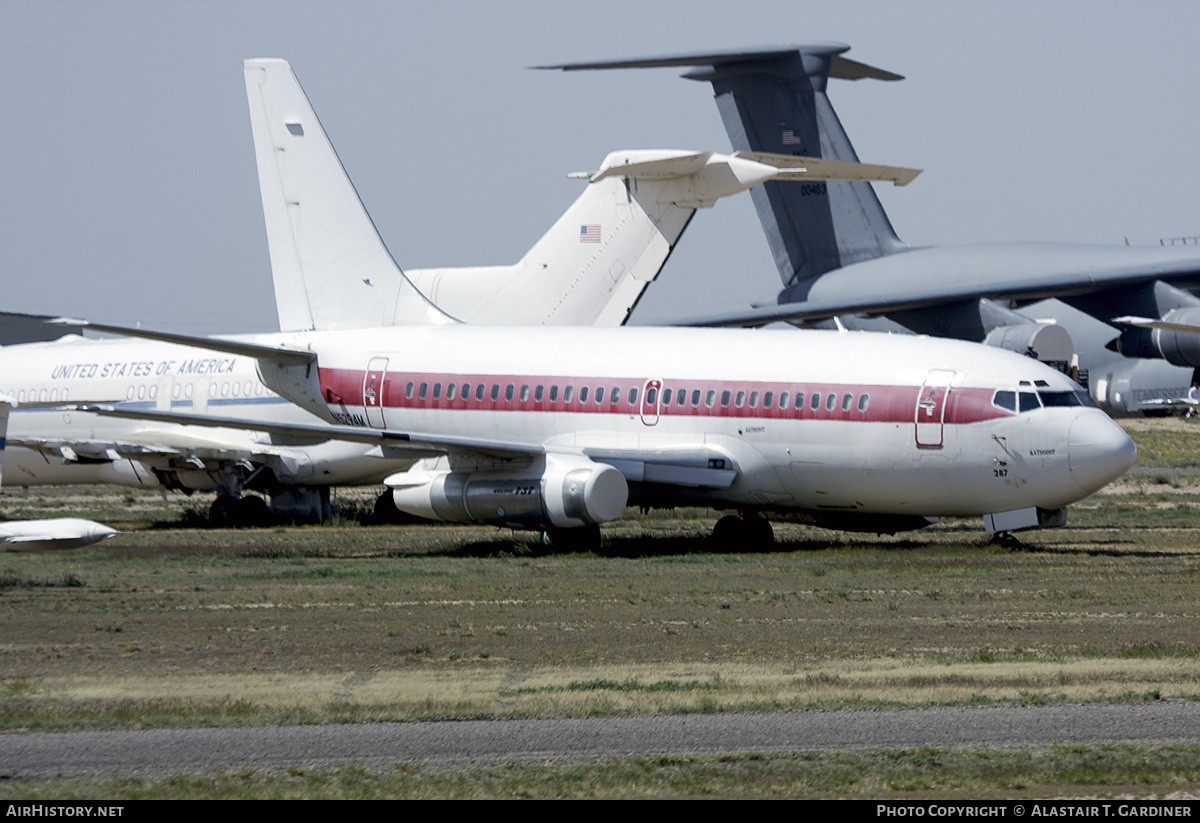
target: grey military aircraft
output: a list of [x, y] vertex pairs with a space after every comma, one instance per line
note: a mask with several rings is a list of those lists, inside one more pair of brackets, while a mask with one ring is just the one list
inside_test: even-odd
[[[914, 248], [900, 241], [869, 183], [831, 182], [788, 188], [771, 182], [751, 192], [784, 286], [775, 304], [684, 320], [691, 325], [760, 325], [781, 320], [800, 325], [822, 325], [837, 317], [846, 327], [911, 332], [971, 340], [1028, 354], [1068, 370], [1073, 352], [1078, 354], [1078, 377], [1101, 407], [1118, 414], [1148, 410], [1145, 400], [1185, 395], [1200, 364], [1200, 338], [1171, 326], [1200, 324], [1200, 248], [1196, 245], [1122, 246], [1009, 242]], [[816, 44], [539, 67], [568, 70], [670, 67], [688, 67], [682, 77], [712, 83], [718, 108], [734, 148], [750, 159], [757, 151], [851, 160], [858, 158], [825, 92], [829, 79], [897, 81], [904, 77], [847, 58], [845, 43]], [[1133, 314], [1168, 323], [1157, 328], [1111, 326], [1118, 316]]]

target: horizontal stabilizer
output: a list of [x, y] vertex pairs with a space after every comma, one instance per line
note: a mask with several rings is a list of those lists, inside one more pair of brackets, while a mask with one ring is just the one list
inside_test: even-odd
[[923, 170], [836, 160], [815, 157], [795, 156], [761, 152], [737, 151], [735, 156], [778, 168], [779, 172], [774, 179], [781, 180], [795, 179], [833, 181], [864, 181], [891, 182], [897, 186], [905, 186], [912, 182]]
[[284, 365], [307, 365], [316, 362], [316, 354], [310, 351], [255, 344], [218, 338], [200, 337], [96, 323], [88, 321], [62, 318], [46, 321], [51, 324], [76, 326], [98, 332], [151, 340], [239, 355]]
[[828, 77], [850, 80], [873, 79], [884, 81], [902, 81], [903, 76], [840, 56], [851, 47], [843, 43], [826, 42], [809, 44], [662, 56], [541, 66], [532, 67], [536, 69], [572, 71], [641, 68], [684, 67], [719, 67], [727, 69], [748, 63], [762, 72], [763, 66], [775, 60], [784, 61], [799, 55], [814, 55], [828, 57], [831, 63]]

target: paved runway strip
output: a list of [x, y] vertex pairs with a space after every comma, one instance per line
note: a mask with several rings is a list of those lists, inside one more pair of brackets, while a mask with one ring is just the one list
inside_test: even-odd
[[960, 748], [1042, 748], [1057, 744], [1132, 744], [1159, 745], [1200, 743], [1200, 703], [1164, 701], [1134, 704], [1098, 704], [1027, 707], [950, 708], [709, 715], [663, 715], [562, 720], [523, 720], [200, 729], [11, 734], [0, 736], [0, 779], [16, 780], [205, 773], [245, 767], [271, 771], [293, 766], [318, 767], [357, 764], [381, 768], [410, 761], [444, 768], [474, 764], [601, 761], [617, 757], [759, 751], [788, 752], [930, 746]]

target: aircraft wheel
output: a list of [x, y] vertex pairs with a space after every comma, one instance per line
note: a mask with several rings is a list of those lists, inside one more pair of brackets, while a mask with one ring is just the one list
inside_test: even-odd
[[742, 543], [743, 529], [743, 520], [735, 515], [728, 515], [719, 519], [715, 525], [711, 537], [711, 541], [718, 550], [735, 551], [739, 549]]
[[373, 509], [372, 522], [381, 525], [393, 524], [401, 522], [403, 513], [396, 507], [392, 491], [388, 489], [379, 496], [375, 502]]
[[240, 524], [247, 526], [268, 526], [272, 519], [271, 513], [267, 502], [261, 497], [251, 495], [243, 498], [239, 501], [240, 507]]
[[211, 506], [209, 513], [209, 524], [214, 527], [221, 528], [228, 528], [240, 525], [241, 505], [238, 499], [230, 495], [223, 495], [218, 496]]
[[774, 544], [773, 528], [765, 518], [757, 515], [749, 515], [743, 519], [743, 526], [747, 548], [764, 551], [769, 550]]
[[714, 527], [711, 541], [718, 550], [727, 551], [754, 551], [767, 550], [774, 543], [773, 530], [769, 522], [756, 514], [741, 518], [731, 514], [721, 518]]
[[1022, 544], [1018, 538], [1009, 532], [996, 532], [990, 540], [991, 544], [1012, 550], [1020, 548]]
[[598, 524], [576, 528], [570, 528], [566, 529], [549, 527], [542, 532], [542, 541], [544, 545], [557, 551], [578, 552], [597, 551], [601, 545], [601, 532]]

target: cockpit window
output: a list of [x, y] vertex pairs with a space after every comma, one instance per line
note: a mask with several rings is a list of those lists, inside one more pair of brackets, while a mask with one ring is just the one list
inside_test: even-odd
[[1091, 407], [1095, 405], [1086, 391], [1080, 390], [1072, 391], [1043, 391], [1037, 392], [1044, 407], [1067, 406], [1080, 406]]
[[1027, 412], [1041, 407], [1037, 395], [1031, 392], [1019, 392], [1019, 408], [1020, 412]]
[[1008, 390], [1000, 390], [995, 393], [992, 403], [997, 407], [1012, 412], [1016, 413], [1016, 392]]
[[1066, 391], [1043, 391], [1037, 392], [1044, 407], [1079, 406], [1080, 403], [1074, 392]]

